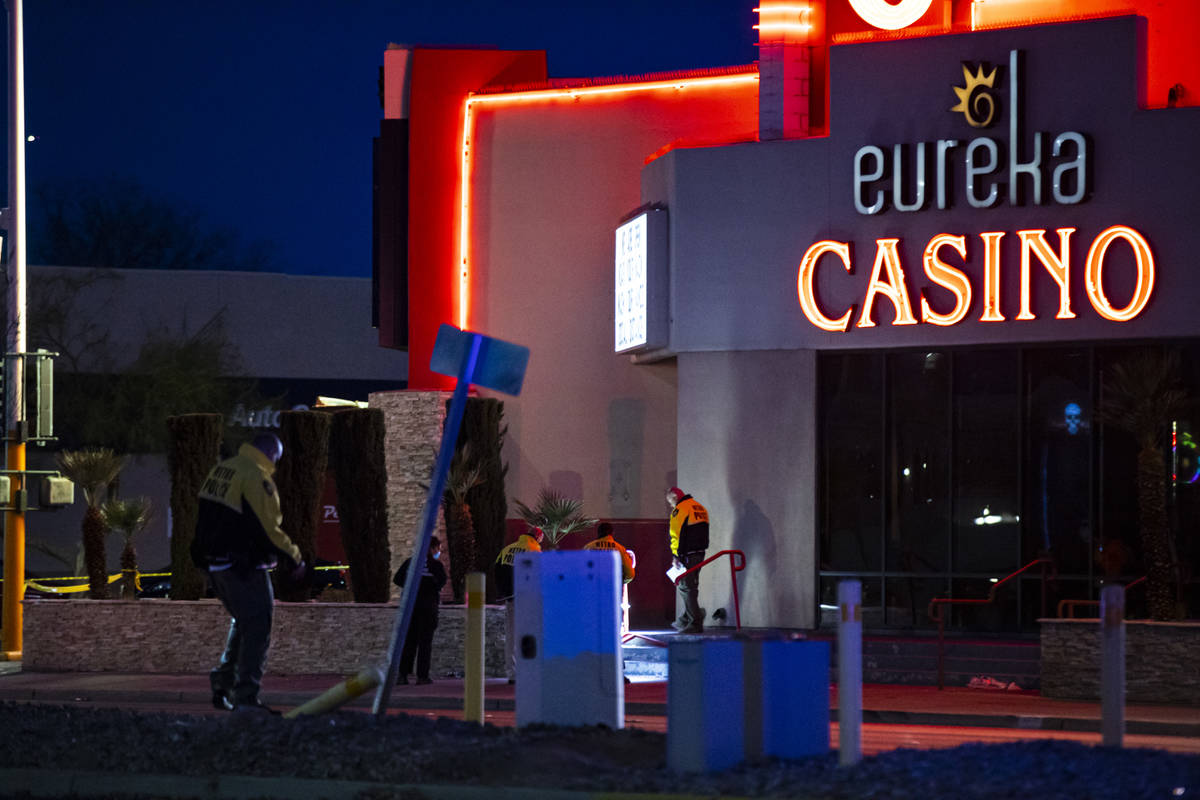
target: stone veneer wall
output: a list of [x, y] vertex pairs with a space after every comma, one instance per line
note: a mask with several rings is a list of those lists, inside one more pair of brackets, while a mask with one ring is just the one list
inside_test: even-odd
[[[230, 617], [217, 600], [179, 601], [145, 599], [136, 601], [100, 600], [25, 600], [24, 605], [23, 669], [36, 671], [187, 673], [206, 672], [216, 664], [224, 645]], [[396, 612], [396, 605], [341, 603], [276, 603], [271, 649], [266, 664], [267, 674], [352, 674], [371, 663], [384, 663]], [[462, 606], [442, 606], [435, 638], [431, 672], [434, 677], [463, 674], [463, 644], [466, 608]], [[485, 674], [490, 677], [505, 677], [503, 606], [486, 606], [485, 611]]]
[[[372, 392], [368, 398], [369, 406], [383, 411], [385, 428], [384, 454], [387, 477], [388, 533], [392, 575], [412, 553], [416, 530], [426, 501], [431, 470], [441, 441], [446, 402], [452, 395], [446, 391], [407, 391]], [[440, 504], [434, 534], [445, 542], [445, 526]], [[444, 547], [442, 558], [449, 572], [448, 548]], [[400, 590], [393, 585], [391, 598], [396, 601]], [[444, 598], [450, 597], [448, 582]]]
[[[1126, 701], [1200, 705], [1200, 631], [1200, 622], [1177, 623], [1127, 620], [1125, 624], [1126, 674]], [[1098, 700], [1100, 691], [1100, 626], [1098, 620], [1041, 619], [1041, 693], [1046, 697]]]

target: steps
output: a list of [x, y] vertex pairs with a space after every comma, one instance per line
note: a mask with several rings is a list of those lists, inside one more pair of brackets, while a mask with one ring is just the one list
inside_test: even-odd
[[[1035, 640], [947, 639], [945, 643], [945, 686], [967, 686], [971, 678], [986, 677], [1005, 684], [1014, 683], [1021, 689], [1040, 689], [1040, 644]], [[863, 641], [863, 682], [870, 683], [914, 685], [937, 685], [937, 639], [928, 637], [866, 636]], [[666, 680], [668, 670], [667, 647], [654, 645], [644, 639], [633, 639], [623, 647], [626, 675]], [[837, 651], [836, 638], [818, 632], [807, 638], [830, 641], [831, 651], [831, 682], [837, 682]], [[646, 636], [667, 644], [675, 634], [671, 632], [644, 632]], [[728, 635], [718, 630], [704, 634], [713, 636]], [[752, 636], [772, 633], [754, 631]]]

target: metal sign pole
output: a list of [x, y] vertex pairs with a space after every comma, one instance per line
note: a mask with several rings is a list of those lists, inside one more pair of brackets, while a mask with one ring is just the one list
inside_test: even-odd
[[478, 334], [459, 330], [449, 325], [441, 325], [431, 359], [431, 369], [438, 373], [456, 376], [457, 381], [443, 429], [443, 434], [404, 587], [394, 624], [389, 650], [386, 674], [375, 695], [372, 712], [378, 717], [386, 712], [416, 600], [420, 574], [443, 495], [466, 403], [468, 389], [472, 383], [514, 395], [519, 395], [529, 355], [528, 348]]
[[372, 711], [377, 717], [385, 713], [397, 675], [399, 663], [416, 600], [421, 570], [436, 521], [436, 516], [444, 490], [466, 403], [467, 392], [478, 360], [483, 337], [474, 334], [460, 366], [450, 408], [444, 424], [441, 444], [434, 468], [430, 486], [392, 633], [388, 665], [383, 681], [377, 689]]

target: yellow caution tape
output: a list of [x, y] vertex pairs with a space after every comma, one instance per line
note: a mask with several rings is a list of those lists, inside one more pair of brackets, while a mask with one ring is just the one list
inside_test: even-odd
[[[88, 591], [90, 587], [86, 576], [59, 576], [25, 580], [25, 588], [52, 594], [68, 594]], [[134, 577], [136, 590], [141, 590], [141, 577], [169, 577], [173, 574], [169, 572], [147, 573], [137, 572]], [[53, 581], [84, 581], [81, 585], [61, 587], [52, 587], [44, 584]], [[347, 569], [347, 565], [332, 565], [312, 568], [316, 570], [338, 570]], [[123, 572], [107, 576], [107, 583], [112, 584], [123, 577]], [[0, 578], [1, 584], [4, 578]]]

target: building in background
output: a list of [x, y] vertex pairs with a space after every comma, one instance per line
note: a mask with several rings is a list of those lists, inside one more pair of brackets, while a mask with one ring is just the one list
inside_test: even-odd
[[[55, 365], [58, 384], [81, 377], [101, 381], [129, 368], [149, 341], [182, 341], [218, 326], [220, 338], [232, 345], [237, 369], [224, 379], [251, 379], [259, 402], [234, 403], [229, 409], [197, 408], [195, 412], [222, 413], [233, 430], [278, 428], [279, 411], [313, 406], [320, 395], [365, 402], [370, 392], [405, 388], [407, 354], [380, 347], [367, 317], [372, 298], [369, 279], [199, 270], [96, 270], [81, 268], [35, 267], [30, 269], [31, 321], [30, 345], [62, 352]], [[121, 476], [121, 496], [149, 496], [155, 509], [151, 524], [136, 542], [143, 570], [169, 566], [169, 482], [164, 453], [133, 453]], [[63, 574], [66, 564], [46, 553], [46, 548], [74, 560], [80, 543], [80, 523], [85, 507], [79, 491], [74, 505], [60, 510], [34, 512], [29, 515], [27, 568], [31, 575]], [[319, 554], [333, 558], [341, 552], [331, 486], [319, 536]], [[54, 469], [55, 446], [29, 448], [30, 469]], [[116, 571], [122, 543], [112, 536], [109, 545], [109, 565]], [[60, 431], [70, 424], [60, 403], [56, 426]], [[81, 441], [72, 446], [93, 446], [95, 442]]]
[[[1095, 420], [1106, 374], [1140, 348], [1180, 352], [1186, 384], [1200, 395], [1200, 285], [1192, 280], [1200, 124], [1199, 8], [1185, 1], [931, 0], [763, 0], [759, 6], [760, 61], [753, 65], [625, 78], [559, 79], [547, 75], [542, 52], [393, 47], [384, 53], [385, 118], [376, 145], [376, 315], [381, 345], [410, 348], [410, 390], [445, 390], [450, 383], [426, 368], [437, 326], [446, 322], [532, 347], [523, 396], [506, 399], [508, 497], [530, 502], [545, 485], [582, 500], [588, 514], [612, 520], [640, 561], [631, 601], [668, 620], [662, 492], [676, 484], [700, 498], [713, 516], [712, 547], [744, 550], [748, 562], [739, 587], [745, 626], [815, 627], [845, 576], [863, 580], [865, 619], [875, 627], [927, 628], [930, 598], [985, 596], [991, 584], [1047, 551], [1057, 559], [1058, 581], [1046, 592], [1034, 572], [985, 611], [956, 619], [969, 629], [1026, 630], [1059, 598], [1092, 598], [1103, 574], [1135, 576], [1145, 567], [1133, 556], [1114, 566], [1113, 551], [1136, 551], [1133, 441]], [[1171, 494], [1181, 600], [1197, 604], [1194, 454], [1178, 445]], [[733, 592], [720, 565], [702, 585], [701, 606], [730, 609]], [[1176, 442], [1190, 442], [1200, 419], [1178, 419]]]

